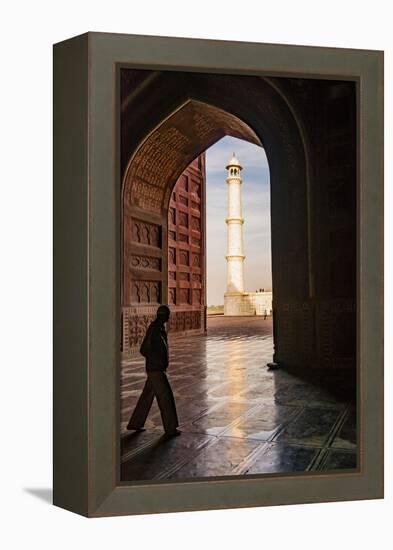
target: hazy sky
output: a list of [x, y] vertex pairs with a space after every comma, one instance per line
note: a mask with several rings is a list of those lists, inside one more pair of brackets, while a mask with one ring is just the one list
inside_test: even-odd
[[241, 173], [243, 181], [242, 190], [244, 223], [243, 228], [244, 245], [246, 258], [244, 266], [245, 276], [245, 291], [254, 291], [260, 288], [271, 289], [271, 253], [270, 230], [270, 188], [268, 163], [264, 150], [260, 147], [238, 139], [226, 136], [206, 151], [207, 193], [207, 283], [208, 305], [216, 305], [223, 304], [223, 297], [226, 285], [226, 246], [227, 186], [226, 182], [227, 172], [225, 168], [234, 151], [243, 169]]

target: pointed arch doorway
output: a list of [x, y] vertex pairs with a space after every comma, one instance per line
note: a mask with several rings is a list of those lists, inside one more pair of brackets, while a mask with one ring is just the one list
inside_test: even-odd
[[[266, 79], [251, 79], [254, 89], [247, 87], [242, 78], [213, 75], [189, 75], [183, 79], [182, 95], [173, 90], [174, 96], [169, 96], [171, 105], [150, 106], [151, 119], [140, 119], [141, 114], [130, 108], [132, 101], [123, 100], [122, 149], [123, 176], [122, 189], [122, 317], [123, 353], [127, 354], [138, 348], [142, 335], [158, 304], [170, 302], [168, 275], [168, 217], [170, 197], [175, 184], [187, 166], [211, 145], [226, 135], [236, 137], [264, 147], [268, 158], [271, 178], [272, 244], [272, 271], [275, 302], [305, 300], [311, 293], [307, 183], [306, 150], [299, 125], [283, 98]], [[206, 327], [205, 302], [174, 312], [172, 328], [203, 333]], [[280, 266], [289, 264], [297, 267], [297, 277], [290, 277]], [[206, 282], [204, 278], [201, 282], [201, 293], [205, 294]], [[278, 351], [278, 332], [276, 327], [275, 344]], [[130, 127], [139, 129], [130, 134]], [[153, 94], [150, 99], [155, 103]]]

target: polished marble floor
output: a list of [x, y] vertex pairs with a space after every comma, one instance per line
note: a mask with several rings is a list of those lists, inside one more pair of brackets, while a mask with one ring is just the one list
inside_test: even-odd
[[[146, 424], [146, 431], [141, 433], [127, 432], [126, 425], [145, 381], [143, 357], [135, 357], [123, 363], [121, 386], [122, 411], [121, 462], [121, 477], [122, 481], [157, 479], [186, 479], [220, 476], [301, 472], [306, 471], [352, 469], [357, 467], [356, 426], [355, 404], [349, 391], [329, 391], [323, 381], [300, 378], [283, 370], [268, 371], [265, 364], [272, 359], [272, 322], [257, 317], [227, 318], [217, 316], [208, 318], [208, 336], [177, 337], [170, 340], [170, 364], [168, 374], [175, 396], [182, 436], [165, 441], [158, 407], [155, 402]], [[341, 376], [332, 385], [342, 390], [345, 384]]]

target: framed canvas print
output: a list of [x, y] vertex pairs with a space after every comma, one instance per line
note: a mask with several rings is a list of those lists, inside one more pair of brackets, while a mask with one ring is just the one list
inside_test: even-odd
[[378, 498], [383, 494], [383, 52], [96, 33], [87, 33], [54, 46], [54, 504], [87, 516], [100, 516]]

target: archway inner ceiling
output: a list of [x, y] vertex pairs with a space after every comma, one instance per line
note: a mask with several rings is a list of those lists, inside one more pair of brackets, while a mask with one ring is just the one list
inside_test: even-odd
[[217, 141], [226, 135], [236, 137], [261, 146], [261, 141], [251, 128], [237, 117], [223, 110], [209, 104], [190, 99], [152, 131], [139, 147], [131, 159], [125, 174], [125, 191], [124, 198], [126, 206], [134, 206], [151, 211], [160, 212], [168, 202], [170, 193], [173, 185], [184, 170], [191, 162], [197, 156]]

